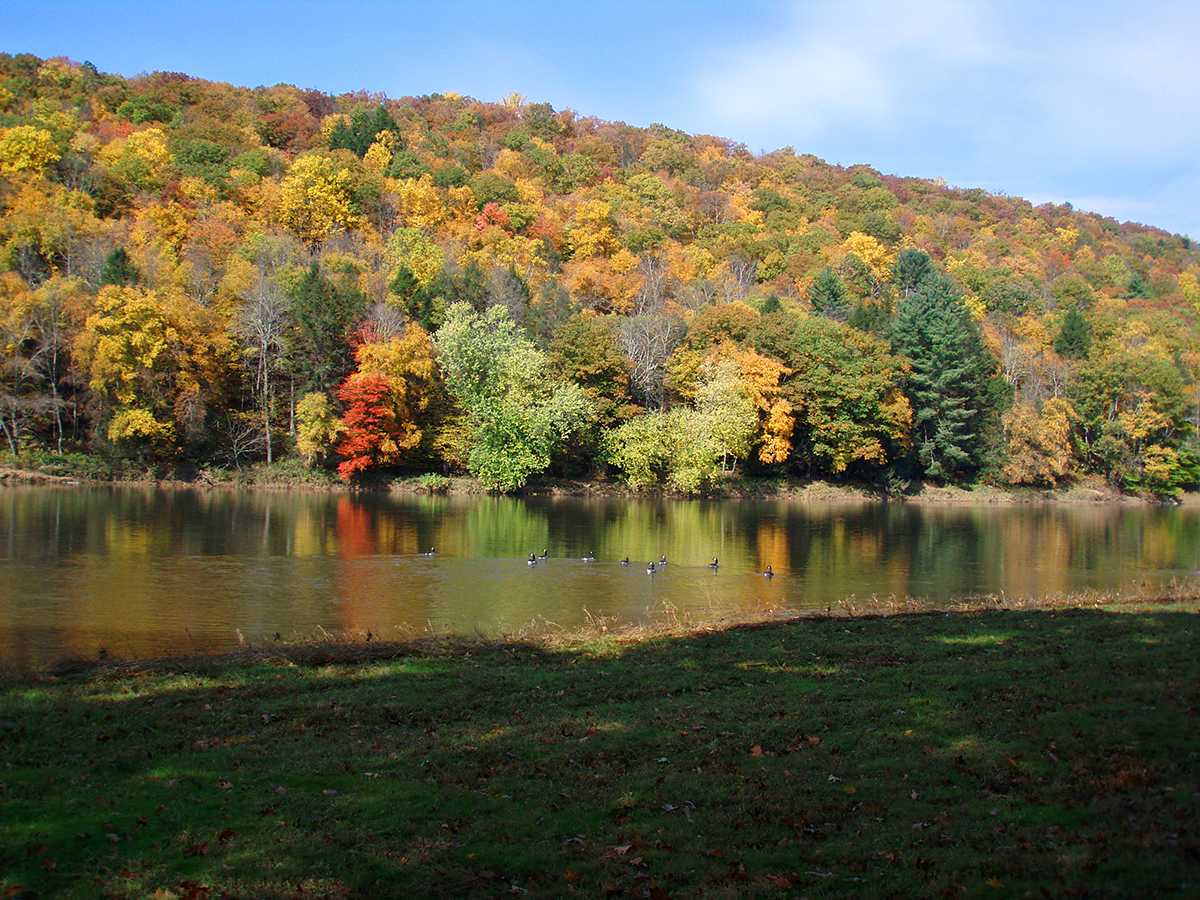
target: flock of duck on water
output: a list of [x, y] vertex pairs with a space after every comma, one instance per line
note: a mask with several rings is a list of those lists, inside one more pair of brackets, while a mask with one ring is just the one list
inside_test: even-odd
[[[666, 555], [661, 555], [657, 563], [653, 561], [648, 562], [646, 569], [647, 574], [653, 574], [669, 566]], [[531, 567], [548, 560], [547, 549], [544, 548], [540, 555], [531, 552], [525, 562]], [[718, 557], [713, 557], [706, 567], [714, 571], [720, 568]], [[591, 550], [579, 560], [586, 563], [595, 562], [595, 556]], [[769, 579], [775, 577], [771, 565], [767, 565], [765, 571], [759, 574]], [[432, 547], [421, 555], [428, 557], [436, 556], [436, 549]], [[630, 560], [627, 556], [619, 562], [621, 566], [630, 566]]]

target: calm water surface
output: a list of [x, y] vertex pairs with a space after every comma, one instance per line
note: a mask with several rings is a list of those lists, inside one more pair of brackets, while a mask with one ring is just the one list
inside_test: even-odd
[[[425, 630], [497, 634], [543, 619], [568, 627], [599, 616], [639, 622], [668, 613], [744, 612], [775, 607], [825, 607], [851, 596], [912, 596], [941, 601], [977, 592], [1021, 597], [1089, 588], [1111, 588], [1200, 576], [1200, 503], [1171, 508], [1109, 505], [941, 505], [759, 501], [640, 501], [564, 498], [432, 498], [94, 487], [0, 488], [0, 661], [20, 666], [43, 666], [69, 653], [95, 654], [101, 647], [120, 657], [231, 647], [239, 643], [369, 631], [383, 639]], [[667, 555], [667, 569], [647, 576], [646, 563]], [[531, 567], [524, 560], [545, 548], [549, 559]], [[770, 580], [759, 575], [769, 563], [778, 576]], [[720, 569], [706, 567], [716, 555]]]

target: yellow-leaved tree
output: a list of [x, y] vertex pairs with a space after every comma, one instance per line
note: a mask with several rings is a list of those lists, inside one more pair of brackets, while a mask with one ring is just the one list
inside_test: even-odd
[[1051, 398], [1044, 403], [1040, 411], [1029, 404], [1021, 402], [1014, 405], [1003, 417], [1004, 428], [1008, 438], [1009, 459], [1003, 470], [1003, 477], [1008, 483], [1052, 486], [1071, 472], [1074, 462], [1071, 434], [1076, 415], [1069, 402], [1061, 398]]
[[127, 445], [141, 456], [147, 451], [170, 452], [175, 442], [200, 432], [209, 407], [228, 399], [222, 396], [234, 371], [232, 350], [225, 328], [215, 320], [214, 313], [179, 295], [149, 290], [142, 287], [108, 285], [100, 289], [75, 345], [76, 354], [89, 379], [89, 386], [108, 420], [107, 437], [115, 443]]
[[895, 254], [873, 236], [855, 231], [830, 253], [830, 262], [848, 283], [854, 285], [863, 296], [875, 297], [879, 295], [891, 277]]
[[168, 147], [167, 137], [161, 129], [149, 128], [107, 144], [100, 149], [99, 156], [111, 175], [139, 190], [157, 190], [165, 184], [172, 170], [173, 158]]
[[297, 159], [281, 183], [277, 214], [281, 223], [290, 230], [313, 252], [333, 233], [355, 227], [359, 220], [352, 208], [347, 173], [326, 156], [310, 155]]
[[602, 199], [593, 199], [582, 202], [576, 209], [568, 233], [568, 244], [572, 256], [577, 259], [595, 256], [610, 256], [620, 248], [616, 226], [610, 204]]
[[18, 173], [26, 173], [40, 174], [45, 167], [55, 162], [61, 157], [53, 135], [47, 130], [28, 125], [22, 125], [0, 130], [0, 176], [11, 176]]

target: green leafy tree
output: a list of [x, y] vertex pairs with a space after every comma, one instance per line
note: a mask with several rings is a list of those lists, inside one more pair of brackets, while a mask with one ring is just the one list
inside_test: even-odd
[[714, 456], [720, 456], [722, 474], [726, 471], [729, 464], [736, 470], [736, 460], [748, 458], [758, 431], [758, 416], [754, 403], [734, 361], [726, 358], [707, 364], [704, 368], [696, 394], [694, 415], [691, 422], [693, 434], [701, 444], [710, 448]]
[[894, 460], [907, 438], [913, 412], [900, 388], [904, 367], [883, 341], [848, 326], [815, 316], [797, 320], [782, 357], [792, 371], [785, 381], [785, 395], [793, 405], [797, 421], [793, 441], [799, 458], [834, 476], [856, 469], [865, 475]]
[[695, 407], [679, 406], [668, 411], [654, 410], [626, 421], [606, 433], [603, 444], [606, 462], [621, 471], [625, 482], [636, 489], [663, 483], [684, 493], [696, 493], [727, 470], [730, 460], [747, 457], [752, 449], [759, 425], [757, 411], [733, 360], [723, 359], [706, 365], [696, 392]]
[[614, 318], [587, 311], [572, 316], [559, 326], [547, 352], [550, 368], [560, 376], [580, 386], [588, 399], [590, 411], [586, 427], [580, 430], [567, 448], [567, 463], [573, 468], [581, 468], [598, 453], [601, 433], [615, 426], [627, 415], [632, 400], [624, 356], [617, 342]]
[[585, 395], [577, 383], [551, 381], [546, 357], [517, 328], [502, 306], [494, 306], [479, 314], [468, 303], [458, 302], [449, 307], [446, 320], [436, 335], [436, 345], [441, 355], [446, 386], [463, 412], [467, 438], [467, 468], [489, 490], [509, 491], [521, 489], [532, 475], [546, 470], [556, 449], [585, 423], [590, 409]]
[[685, 432], [680, 414], [687, 411], [681, 408], [670, 412], [655, 410], [628, 420], [605, 433], [603, 445], [606, 462], [620, 471], [626, 484], [636, 490], [666, 482], [680, 460], [679, 452], [685, 445]]
[[390, 292], [396, 299], [396, 303], [403, 311], [408, 319], [418, 323], [427, 330], [435, 330], [441, 323], [444, 311], [444, 305], [440, 304], [430, 289], [422, 284], [408, 265], [401, 262], [388, 286]]
[[1078, 417], [1078, 440], [1089, 467], [1122, 487], [1157, 489], [1183, 477], [1178, 453], [1192, 430], [1187, 420], [1186, 384], [1173, 358], [1144, 348], [1119, 347], [1109, 354], [1094, 356], [1083, 362], [1071, 387], [1071, 398]]
[[606, 433], [604, 440], [605, 459], [611, 465], [621, 471], [624, 482], [635, 489], [664, 485], [685, 493], [697, 493], [718, 475], [720, 458], [708, 427], [709, 423], [692, 408], [681, 406], [668, 410], [652, 410], [627, 421]]
[[398, 133], [399, 128], [394, 118], [382, 103], [369, 112], [363, 106], [357, 109], [350, 115], [348, 123], [345, 119], [339, 119], [329, 134], [329, 146], [331, 150], [345, 149], [354, 152], [360, 159], [364, 157], [368, 150], [381, 132]]

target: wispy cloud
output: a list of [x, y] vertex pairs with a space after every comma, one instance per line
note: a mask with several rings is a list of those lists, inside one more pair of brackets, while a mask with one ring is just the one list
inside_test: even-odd
[[[1132, 4], [1121, 2], [1006, 2], [991, 0], [810, 0], [789, 3], [772, 34], [725, 48], [692, 77], [698, 117], [712, 122], [714, 131], [744, 140], [757, 150], [789, 145], [841, 162], [867, 162], [905, 174], [940, 174], [976, 183], [1004, 183], [1010, 192], [1117, 199], [1141, 169], [1172, 173], [1177, 185], [1195, 186], [1200, 168], [1200, 79], [1196, 79], [1195, 46], [1200, 36], [1200, 4], [1170, 0]], [[1180, 207], [1200, 207], [1200, 198], [1174, 196]], [[1163, 211], [1160, 200], [1146, 198], [1147, 209]]]
[[720, 59], [710, 60], [693, 81], [698, 95], [711, 116], [735, 130], [787, 129], [802, 139], [814, 139], [848, 127], [867, 134], [890, 134], [907, 128], [914, 114], [925, 119], [924, 109], [947, 94], [939, 75], [952, 71], [972, 70], [985, 74], [994, 52], [979, 36], [986, 31], [983, 12], [976, 5], [944, 0], [878, 4], [862, 0], [792, 4], [783, 22], [760, 42], [724, 49]]

